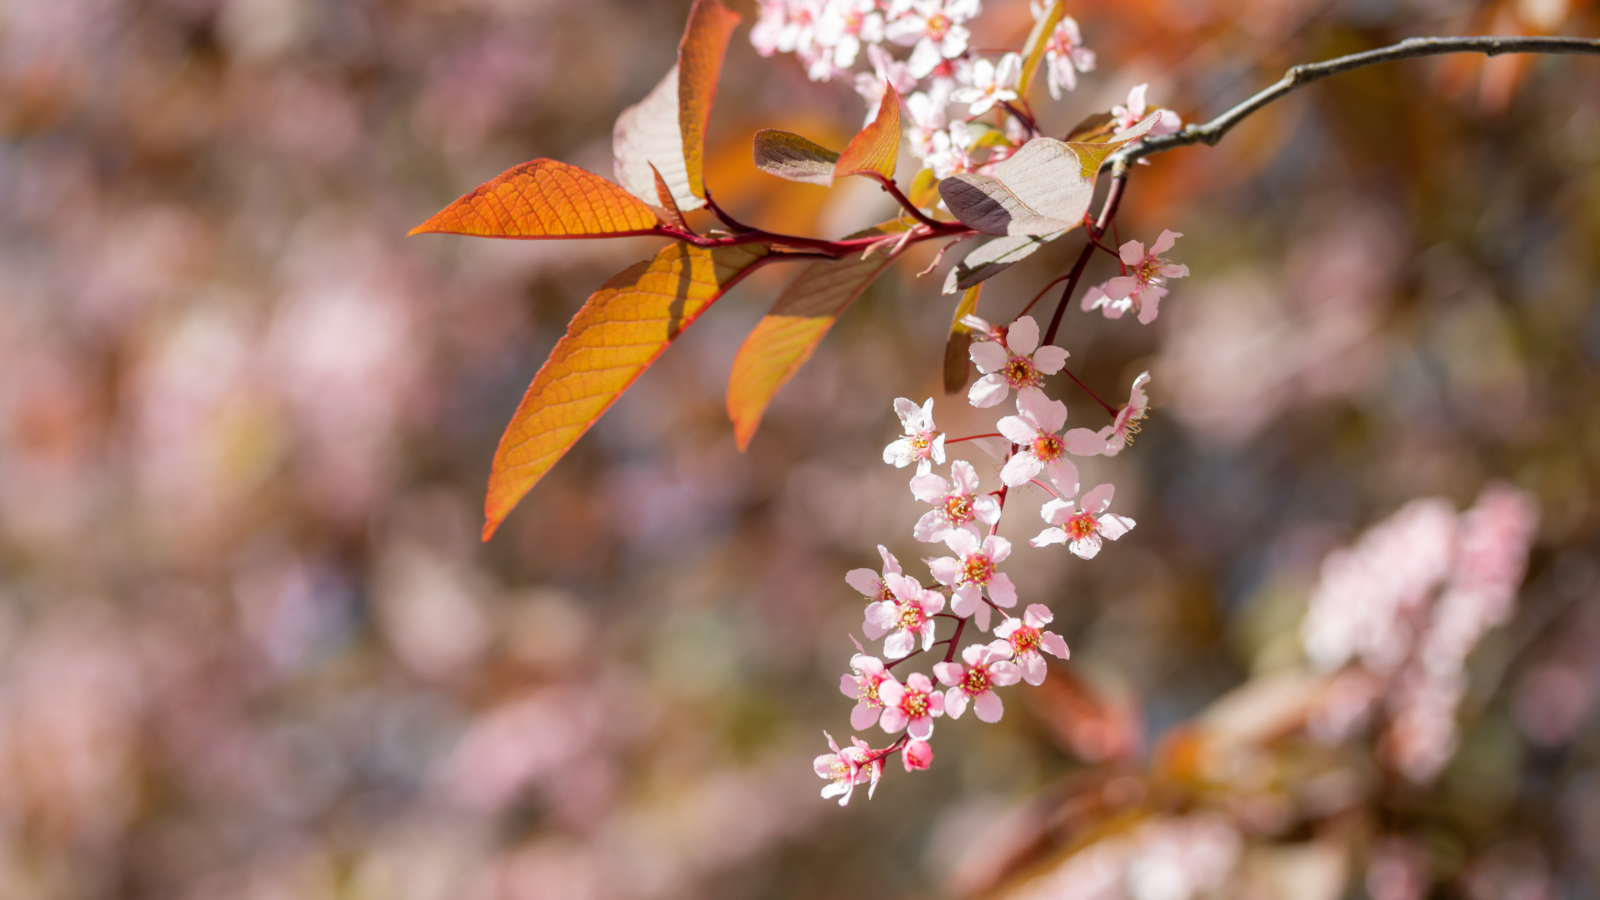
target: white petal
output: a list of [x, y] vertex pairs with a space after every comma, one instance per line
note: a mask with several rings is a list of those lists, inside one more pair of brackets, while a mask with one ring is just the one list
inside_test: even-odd
[[956, 460], [951, 467], [951, 472], [954, 485], [958, 488], [960, 493], [968, 495], [975, 493], [979, 486], [979, 479], [975, 469], [970, 462], [963, 460]]
[[1073, 515], [1076, 509], [1076, 503], [1069, 499], [1054, 499], [1044, 504], [1041, 509], [1041, 516], [1047, 523], [1058, 526], [1062, 524]]
[[1101, 534], [1106, 538], [1114, 540], [1124, 535], [1134, 527], [1136, 523], [1130, 518], [1113, 514], [1106, 514], [1100, 518], [1101, 528]]
[[906, 432], [911, 434], [917, 431], [921, 414], [921, 408], [911, 400], [902, 397], [894, 400], [894, 408]]
[[986, 524], [992, 525], [1000, 519], [1003, 510], [994, 496], [985, 494], [976, 498], [973, 503], [973, 512], [976, 519]]
[[1050, 527], [1040, 532], [1040, 534], [1030, 540], [1030, 546], [1041, 547], [1057, 543], [1065, 543], [1067, 539], [1065, 531], [1059, 527]]

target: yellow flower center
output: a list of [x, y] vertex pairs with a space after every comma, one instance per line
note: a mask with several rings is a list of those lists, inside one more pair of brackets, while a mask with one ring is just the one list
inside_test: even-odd
[[980, 666], [968, 670], [964, 675], [961, 686], [964, 692], [973, 695], [980, 694], [990, 689], [991, 682], [986, 667]]
[[910, 718], [915, 719], [925, 716], [929, 711], [928, 693], [908, 689], [903, 696], [901, 707], [902, 711]]
[[974, 519], [972, 498], [967, 495], [954, 493], [946, 496], [944, 503], [944, 514], [950, 523], [959, 525]]
[[1010, 355], [1002, 372], [1005, 379], [1010, 386], [1015, 389], [1039, 385], [1041, 380], [1030, 357]]
[[968, 583], [986, 585], [994, 574], [995, 566], [992, 560], [986, 555], [979, 554], [967, 557], [963, 567], [963, 580]]
[[939, 13], [928, 18], [926, 22], [927, 35], [934, 40], [940, 40], [948, 33], [953, 23], [946, 15]]
[[1033, 442], [1032, 448], [1034, 454], [1040, 461], [1048, 463], [1060, 459], [1064, 451], [1064, 443], [1058, 435], [1052, 434], [1040, 434]]
[[915, 630], [923, 624], [925, 617], [921, 607], [914, 603], [906, 602], [900, 604], [898, 612], [898, 622], [901, 628], [907, 630]]

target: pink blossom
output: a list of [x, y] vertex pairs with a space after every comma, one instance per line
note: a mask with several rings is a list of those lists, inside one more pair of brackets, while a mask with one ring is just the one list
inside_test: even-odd
[[931, 617], [944, 608], [944, 596], [938, 592], [923, 589], [915, 579], [897, 574], [886, 574], [884, 578], [894, 599], [873, 603], [867, 607], [863, 629], [869, 639], [875, 640], [892, 631], [884, 644], [884, 653], [890, 657], [903, 658], [915, 647], [917, 636], [921, 637], [923, 650], [930, 649], [934, 642], [935, 624]]
[[851, 715], [851, 725], [856, 731], [864, 730], [876, 723], [883, 708], [880, 692], [881, 685], [887, 681], [891, 682], [896, 680], [879, 658], [863, 654], [856, 654], [850, 663], [855, 675], [847, 674], [841, 676], [841, 692], [847, 696], [856, 698], [858, 702]]
[[869, 782], [869, 800], [879, 780], [883, 766], [881, 758], [869, 762], [870, 746], [856, 737], [852, 739], [852, 746], [841, 750], [831, 736], [825, 731], [829, 746], [833, 752], [817, 756], [814, 760], [814, 770], [818, 776], [832, 782], [823, 788], [821, 794], [823, 798], [840, 797], [839, 805], [845, 806], [852, 796], [855, 785]]
[[850, 586], [868, 598], [869, 602], [893, 601], [893, 596], [884, 579], [887, 575], [899, 575], [903, 571], [897, 560], [883, 545], [879, 545], [878, 549], [884, 563], [883, 576], [869, 569], [863, 568], [854, 569], [846, 574], [845, 579]]
[[986, 58], [974, 61], [971, 78], [972, 83], [954, 91], [951, 95], [952, 102], [969, 104], [968, 113], [974, 117], [986, 113], [997, 104], [1017, 99], [1016, 89], [1021, 72], [1021, 56], [1016, 53], [1005, 53], [997, 65]]
[[1081, 508], [1076, 508], [1072, 500], [1051, 500], [1041, 510], [1041, 516], [1051, 525], [1030, 542], [1035, 548], [1057, 543], [1068, 543], [1070, 551], [1084, 559], [1091, 559], [1101, 550], [1102, 539], [1116, 540], [1136, 526], [1134, 520], [1107, 512], [1115, 489], [1111, 484], [1102, 484], [1084, 495]]
[[[1009, 618], [996, 627], [995, 635], [1004, 641], [1021, 672], [1022, 678], [1032, 685], [1040, 685], [1047, 674], [1047, 664], [1040, 651], [1047, 652], [1061, 659], [1068, 659], [1070, 655], [1069, 647], [1061, 636], [1052, 632], [1046, 632], [1042, 629], [1054, 619], [1047, 607], [1041, 604], [1031, 604], [1027, 608], [1022, 619]], [[991, 646], [998, 646], [1002, 641], [996, 641]]]
[[912, 739], [926, 740], [933, 732], [933, 718], [944, 714], [944, 696], [934, 690], [932, 682], [921, 672], [911, 674], [904, 685], [897, 682], [884, 684], [880, 689], [880, 695], [886, 707], [881, 716], [880, 725], [886, 732], [893, 733], [906, 730]]
[[1065, 403], [1049, 399], [1037, 388], [1021, 390], [1017, 402], [1019, 415], [1003, 417], [996, 423], [1000, 433], [1020, 448], [1005, 464], [1001, 473], [1002, 480], [1007, 486], [1018, 487], [1027, 483], [1045, 471], [1062, 495], [1070, 496], [1077, 492], [1078, 474], [1075, 464], [1066, 457], [1066, 444], [1059, 433], [1068, 418]]
[[1051, 345], [1039, 346], [1039, 327], [1031, 316], [1020, 316], [1009, 328], [999, 329], [974, 316], [969, 316], [963, 322], [991, 339], [974, 343], [969, 350], [970, 357], [982, 375], [969, 391], [969, 403], [978, 408], [991, 408], [1006, 398], [1011, 389], [1040, 388], [1043, 375], [1053, 375], [1062, 369], [1069, 355], [1064, 349]]
[[979, 541], [977, 535], [970, 531], [958, 529], [945, 534], [945, 543], [957, 556], [929, 559], [928, 564], [937, 581], [953, 588], [952, 611], [961, 617], [975, 615], [980, 629], [987, 632], [991, 609], [983, 601], [982, 596], [985, 592], [997, 606], [1013, 607], [1017, 600], [1016, 589], [1007, 575], [996, 571], [996, 566], [1010, 555], [1011, 545], [1006, 539], [992, 535]]
[[919, 158], [927, 159], [935, 150], [935, 136], [947, 127], [946, 107], [948, 98], [948, 90], [943, 88], [941, 83], [937, 83], [927, 92], [917, 91], [906, 97], [906, 110], [910, 119], [906, 132], [913, 153]]
[[940, 682], [948, 686], [945, 696], [945, 709], [952, 718], [959, 718], [971, 701], [979, 720], [990, 723], [998, 722], [1003, 714], [1003, 704], [993, 687], [1014, 685], [1021, 677], [1018, 666], [1007, 659], [1011, 648], [1001, 641], [990, 645], [973, 644], [964, 649], [962, 655], [964, 663], [940, 662], [933, 667]]
[[924, 770], [930, 767], [933, 757], [933, 752], [929, 743], [924, 740], [909, 740], [902, 750], [903, 763], [907, 772]]
[[[861, 73], [856, 76], [854, 85], [857, 92], [868, 104], [865, 123], [870, 124], [876, 117], [887, 85], [894, 87], [897, 95], [907, 97], [915, 90], [918, 81], [905, 64], [896, 60], [881, 46], [875, 43], [868, 46], [867, 55], [873, 67], [873, 73]], [[943, 114], [943, 93], [938, 95], [940, 115]]]
[[873, 44], [883, 40], [884, 19], [877, 10], [875, 0], [831, 0], [824, 9], [818, 21], [817, 34], [819, 43], [833, 48], [832, 64], [840, 70], [848, 69], [854, 65], [862, 43]]
[[1121, 407], [1112, 424], [1096, 432], [1089, 429], [1071, 429], [1065, 433], [1066, 446], [1069, 452], [1079, 456], [1092, 456], [1099, 455], [1114, 456], [1127, 446], [1141, 429], [1141, 424], [1148, 412], [1148, 398], [1143, 389], [1150, 379], [1149, 372], [1140, 373], [1133, 384], [1128, 402]]
[[979, 12], [980, 0], [912, 0], [908, 7], [900, 3], [904, 12], [896, 17], [891, 11], [892, 20], [885, 27], [885, 37], [904, 46], [916, 45], [908, 62], [911, 73], [919, 79], [927, 76], [944, 60], [958, 57], [965, 53], [970, 35], [963, 23]]
[[[1140, 84], [1130, 90], [1126, 106], [1113, 106], [1111, 113], [1119, 131], [1129, 129], [1141, 122], [1148, 115], [1145, 100], [1148, 84]], [[1160, 108], [1158, 120], [1148, 133], [1149, 138], [1175, 133], [1182, 125], [1181, 119], [1174, 111]]]
[[1170, 249], [1181, 234], [1165, 229], [1147, 253], [1139, 241], [1128, 241], [1119, 250], [1125, 274], [1111, 279], [1102, 286], [1090, 289], [1083, 298], [1082, 307], [1086, 312], [1100, 307], [1107, 318], [1120, 318], [1125, 312], [1134, 311], [1143, 325], [1157, 318], [1160, 300], [1167, 294], [1166, 282], [1168, 278], [1184, 277], [1189, 274], [1187, 267], [1165, 259], [1160, 255]]
[[907, 398], [898, 398], [894, 404], [904, 429], [905, 436], [887, 445], [882, 456], [884, 461], [902, 469], [914, 461], [918, 464], [917, 475], [929, 474], [933, 462], [945, 463], [945, 435], [937, 432], [932, 416], [933, 400], [930, 396], [921, 408]]
[[956, 529], [977, 532], [976, 522], [992, 525], [1001, 517], [1001, 506], [991, 494], [978, 495], [979, 479], [974, 467], [966, 460], [956, 460], [951, 467], [952, 483], [935, 474], [920, 475], [911, 480], [911, 491], [918, 500], [932, 504], [934, 508], [923, 514], [914, 527], [914, 537], [922, 542], [937, 542]]
[[[1057, 25], [1045, 45], [1045, 56], [1048, 84], [1052, 99], [1060, 100], [1062, 89], [1073, 90], [1076, 85], [1076, 73], [1093, 71], [1096, 61], [1094, 52], [1082, 46], [1081, 32], [1075, 20], [1065, 16]], [[1035, 20], [1043, 19], [1053, 4], [1035, 2], [1032, 6]]]

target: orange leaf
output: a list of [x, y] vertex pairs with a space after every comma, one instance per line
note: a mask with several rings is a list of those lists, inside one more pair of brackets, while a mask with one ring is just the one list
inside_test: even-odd
[[[746, 449], [773, 397], [811, 357], [820, 341], [848, 306], [893, 261], [894, 255], [875, 253], [864, 260], [858, 255], [811, 263], [783, 293], [740, 348], [733, 365], [727, 397], [728, 413], [735, 427], [736, 444], [741, 451]], [[906, 225], [893, 221], [851, 236], [859, 237], [905, 231]]]
[[835, 179], [855, 174], [874, 175], [886, 180], [892, 180], [896, 169], [901, 130], [898, 96], [891, 85], [886, 85], [876, 119], [853, 138], [835, 165], [834, 173]]
[[699, 198], [705, 195], [703, 177], [705, 137], [717, 84], [729, 39], [741, 17], [716, 0], [696, 0], [679, 47], [678, 112], [684, 158], [690, 190]]
[[611, 279], [585, 303], [533, 381], [500, 442], [493, 463], [485, 505], [484, 540], [488, 540], [508, 513], [679, 334], [767, 255], [765, 245], [738, 245], [710, 250], [676, 242], [660, 250], [651, 261], [638, 263]]
[[651, 168], [654, 177], [657, 196], [660, 203], [660, 208], [658, 214], [664, 216], [666, 222], [685, 232], [693, 233], [676, 202], [671, 190], [657, 168], [652, 163]]
[[516, 166], [478, 187], [412, 230], [409, 234], [442, 233], [508, 238], [547, 239], [652, 234], [660, 219], [650, 207], [616, 184], [582, 169], [555, 160], [539, 159]]

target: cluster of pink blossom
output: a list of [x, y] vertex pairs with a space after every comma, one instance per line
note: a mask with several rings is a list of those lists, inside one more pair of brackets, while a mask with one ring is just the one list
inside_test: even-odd
[[[902, 397], [894, 403], [904, 434], [885, 448], [883, 461], [901, 468], [917, 465], [908, 487], [915, 498], [930, 507], [914, 524], [911, 536], [922, 543], [943, 544], [948, 554], [925, 559], [933, 584], [927, 587], [903, 569], [897, 557], [881, 544], [882, 569], [853, 569], [844, 580], [867, 600], [861, 629], [868, 640], [883, 642], [881, 657], [859, 645], [839, 686], [856, 704], [849, 722], [859, 732], [877, 726], [897, 738], [880, 749], [857, 737], [843, 749], [829, 736], [830, 752], [815, 758], [816, 774], [830, 782], [822, 794], [847, 803], [856, 784], [868, 784], [869, 797], [882, 774], [885, 758], [898, 751], [907, 772], [927, 768], [934, 757], [930, 743], [938, 717], [960, 718], [970, 706], [980, 721], [999, 722], [1005, 709], [997, 690], [1022, 681], [1039, 686], [1048, 672], [1044, 653], [1067, 659], [1069, 650], [1062, 636], [1046, 630], [1053, 617], [1047, 606], [1035, 602], [1020, 609], [1019, 590], [1001, 567], [1011, 557], [1013, 544], [998, 534], [1007, 495], [1016, 488], [1037, 487], [1049, 495], [1040, 512], [1046, 527], [1028, 542], [1037, 549], [1060, 543], [1083, 560], [1097, 556], [1105, 541], [1120, 538], [1136, 525], [1132, 519], [1109, 511], [1115, 488], [1104, 483], [1080, 495], [1079, 468], [1071, 457], [1114, 455], [1126, 447], [1147, 413], [1148, 372], [1135, 379], [1128, 403], [1118, 409], [1102, 403], [1113, 422], [1100, 430], [1066, 429], [1068, 407], [1045, 392], [1045, 378], [1063, 371], [1069, 353], [1040, 339], [1038, 322], [1026, 314], [1003, 328], [971, 315], [963, 320], [976, 336], [968, 354], [981, 375], [968, 392], [968, 402], [979, 409], [999, 406], [1014, 395], [1014, 414], [1000, 417], [995, 433], [950, 439], [936, 427], [932, 398], [920, 405]], [[938, 470], [952, 445], [996, 436], [1007, 441], [996, 489], [983, 492], [978, 467], [963, 458], [949, 461], [948, 477]], [[943, 645], [944, 651], [929, 673], [894, 674], [897, 666]], [[988, 632], [994, 624], [993, 636], [962, 645], [963, 638]], [[940, 639], [940, 619], [952, 630]]]
[[1487, 489], [1472, 508], [1458, 517], [1444, 499], [1417, 499], [1366, 533], [1355, 546], [1328, 556], [1302, 628], [1302, 641], [1311, 664], [1324, 671], [1338, 671], [1311, 718], [1312, 733], [1327, 740], [1342, 740], [1376, 713], [1385, 717], [1378, 745], [1386, 762], [1415, 782], [1432, 781], [1452, 755], [1457, 739], [1456, 710], [1466, 691], [1465, 663], [1469, 654], [1486, 632], [1509, 619], [1539, 518], [1531, 496], [1501, 485]]
[[[981, 12], [981, 0], [760, 0], [760, 18], [751, 31], [752, 43], [761, 54], [795, 53], [813, 80], [824, 81], [849, 75], [862, 58], [871, 70], [853, 73], [854, 86], [868, 104], [868, 121], [874, 117], [887, 84], [904, 100], [910, 150], [940, 179], [959, 172], [984, 171], [1010, 155], [1036, 131], [1031, 113], [1005, 116], [998, 127], [977, 120], [995, 109], [1029, 109], [1019, 90], [1024, 57], [1011, 51], [991, 58], [971, 49], [968, 23]], [[1076, 87], [1078, 73], [1094, 70], [1095, 54], [1084, 46], [1081, 32], [1074, 18], [1062, 15], [1043, 41], [1043, 70], [1053, 99]], [[1126, 107], [1115, 107], [1113, 115], [1136, 122], [1143, 118], [1145, 84], [1132, 90]], [[1151, 135], [1175, 132], [1180, 124], [1176, 114], [1164, 110]], [[1035, 20], [1043, 23], [1052, 13], [1053, 3], [1032, 3]], [[889, 47], [911, 48], [902, 60]]]

